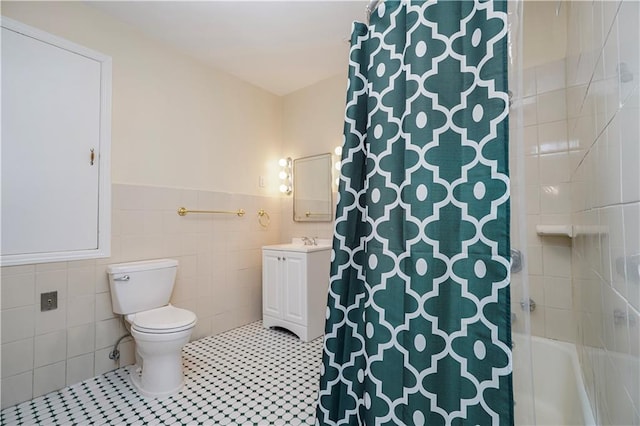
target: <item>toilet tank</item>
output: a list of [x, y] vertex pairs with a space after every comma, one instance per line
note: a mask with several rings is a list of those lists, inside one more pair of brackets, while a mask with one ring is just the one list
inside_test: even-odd
[[143, 311], [164, 306], [169, 303], [175, 280], [178, 262], [173, 259], [158, 259], [108, 265], [107, 269], [112, 299], [113, 313], [124, 315]]

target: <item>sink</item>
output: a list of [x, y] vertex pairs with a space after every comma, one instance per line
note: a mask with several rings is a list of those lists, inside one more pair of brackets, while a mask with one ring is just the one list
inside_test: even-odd
[[302, 238], [293, 238], [291, 243], [286, 243], [274, 245], [265, 246], [264, 248], [289, 251], [302, 252], [308, 253], [317, 251], [330, 250], [332, 247], [330, 239], [317, 239], [317, 245], [305, 245]]

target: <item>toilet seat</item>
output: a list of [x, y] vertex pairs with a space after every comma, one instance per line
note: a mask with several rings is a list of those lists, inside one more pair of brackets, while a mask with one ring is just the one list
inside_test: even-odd
[[126, 316], [127, 321], [130, 323], [133, 329], [139, 332], [153, 334], [160, 334], [175, 333], [192, 328], [196, 322], [196, 315], [191, 311], [175, 307], [171, 305], [168, 305], [163, 307], [132, 314]]

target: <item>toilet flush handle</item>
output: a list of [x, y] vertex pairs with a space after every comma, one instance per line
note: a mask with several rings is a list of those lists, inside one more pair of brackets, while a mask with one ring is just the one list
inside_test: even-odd
[[116, 277], [112, 280], [117, 281], [128, 281], [130, 280], [130, 276], [129, 275], [125, 275], [120, 277]]

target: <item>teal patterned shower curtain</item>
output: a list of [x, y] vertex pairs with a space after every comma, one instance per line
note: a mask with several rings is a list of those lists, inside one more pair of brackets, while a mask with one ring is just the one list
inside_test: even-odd
[[370, 26], [354, 22], [351, 43], [342, 168], [335, 228], [325, 339], [318, 400], [317, 425], [513, 425], [513, 409], [509, 285], [510, 275], [508, 145], [507, 30], [506, 1], [385, 1], [372, 14]]

